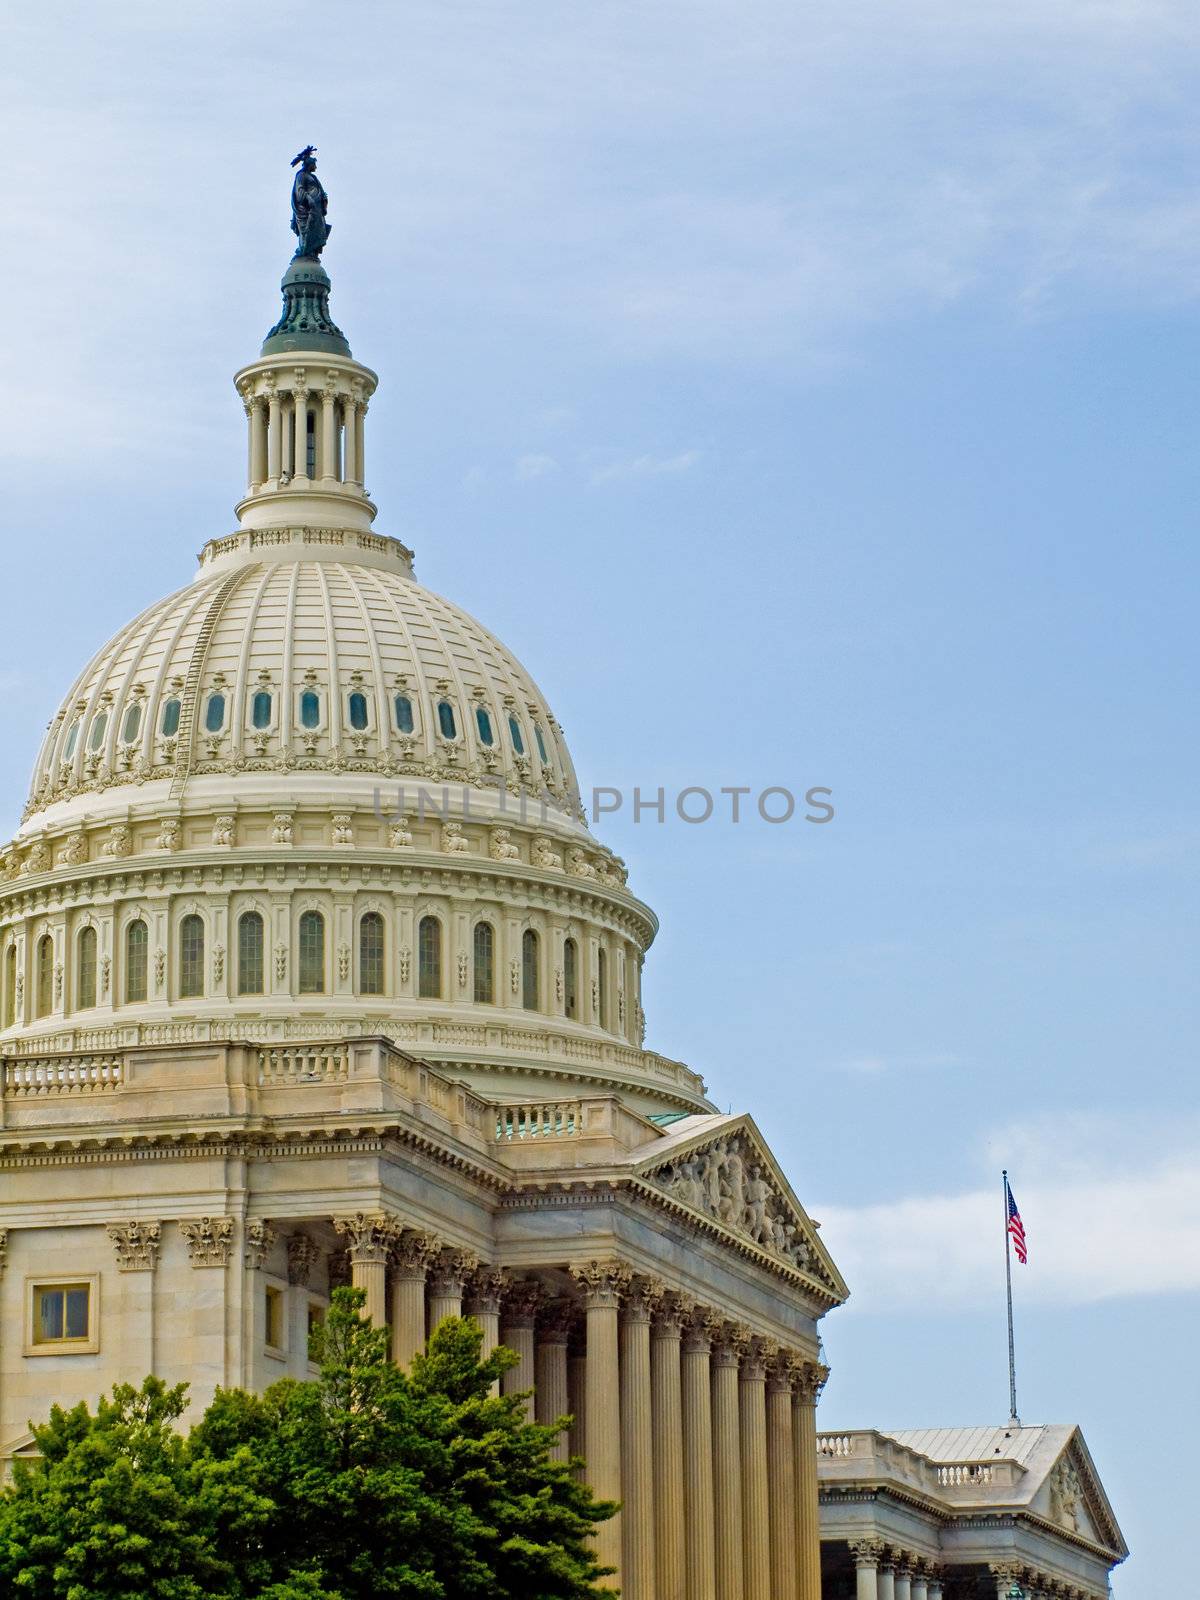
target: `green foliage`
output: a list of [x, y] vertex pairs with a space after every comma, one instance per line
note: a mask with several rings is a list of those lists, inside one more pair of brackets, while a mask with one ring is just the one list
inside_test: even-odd
[[91, 1414], [85, 1406], [55, 1411], [35, 1435], [41, 1458], [21, 1465], [0, 1504], [0, 1577], [17, 1600], [330, 1600], [418, 1597], [428, 1600], [584, 1600], [604, 1594], [590, 1534], [616, 1507], [597, 1502], [548, 1451], [561, 1430], [526, 1422], [520, 1397], [491, 1395], [491, 1386], [517, 1358], [503, 1348], [481, 1361], [479, 1329], [464, 1318], [444, 1321], [406, 1376], [388, 1360], [386, 1334], [361, 1319], [362, 1292], [340, 1289], [311, 1346], [321, 1377], [310, 1383], [282, 1380], [260, 1396], [222, 1389], [189, 1436], [178, 1433], [185, 1393], [148, 1378], [140, 1391], [121, 1386]]

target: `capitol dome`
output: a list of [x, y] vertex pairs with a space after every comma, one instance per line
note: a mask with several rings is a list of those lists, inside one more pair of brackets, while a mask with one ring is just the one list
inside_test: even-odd
[[247, 480], [234, 531], [205, 545], [194, 581], [129, 622], [80, 672], [52, 721], [37, 759], [23, 820], [0, 869], [0, 1044], [12, 1056], [235, 1040], [269, 1043], [381, 1035], [473, 1083], [505, 1074], [513, 1096], [536, 1097], [556, 1083], [616, 1085], [651, 1116], [707, 1108], [701, 1080], [684, 1066], [644, 1050], [640, 968], [657, 926], [653, 913], [627, 889], [624, 865], [589, 833], [563, 731], [530, 673], [479, 621], [417, 583], [410, 549], [375, 530], [376, 508], [365, 489], [366, 421], [377, 375], [355, 360], [328, 310], [329, 280], [317, 260], [300, 260], [284, 275], [284, 312], [255, 359], [234, 377], [248, 423]]

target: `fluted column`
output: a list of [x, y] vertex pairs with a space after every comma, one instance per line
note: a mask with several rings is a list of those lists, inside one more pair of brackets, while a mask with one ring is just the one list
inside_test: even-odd
[[795, 1469], [792, 1418], [792, 1374], [786, 1361], [775, 1360], [767, 1375], [766, 1408], [771, 1584], [771, 1595], [793, 1600], [797, 1587], [795, 1489]]
[[428, 1268], [440, 1249], [440, 1241], [422, 1232], [406, 1230], [393, 1251], [394, 1267], [392, 1285], [392, 1360], [403, 1369], [407, 1369], [416, 1353], [423, 1351], [426, 1343], [426, 1280]]
[[894, 1557], [892, 1551], [885, 1547], [879, 1563], [878, 1588], [879, 1600], [895, 1600], [895, 1576]]
[[765, 1398], [766, 1360], [761, 1341], [753, 1340], [744, 1354], [739, 1373], [739, 1401], [743, 1515], [743, 1600], [771, 1600], [771, 1556], [769, 1519]]
[[656, 1574], [650, 1352], [650, 1327], [655, 1306], [662, 1299], [663, 1285], [656, 1280], [637, 1277], [624, 1301], [620, 1325], [620, 1403], [622, 1450], [623, 1524], [623, 1594], [627, 1600], [655, 1600]]
[[712, 1407], [716, 1600], [743, 1600], [743, 1531], [739, 1389], [739, 1369], [742, 1355], [748, 1341], [745, 1331], [725, 1323], [714, 1338], [712, 1361]]
[[352, 397], [344, 395], [342, 400], [343, 420], [343, 481], [347, 483], [357, 483], [360, 478], [358, 463], [356, 419], [356, 405]]
[[924, 1566], [919, 1566], [913, 1569], [911, 1588], [911, 1600], [928, 1600], [928, 1575]]
[[[499, 1318], [504, 1275], [498, 1267], [486, 1265], [476, 1270], [465, 1289], [465, 1310], [476, 1322], [482, 1332], [481, 1359], [487, 1359], [499, 1344]], [[497, 1381], [490, 1389], [493, 1394], [499, 1393], [499, 1385]]]
[[[572, 1328], [567, 1361], [569, 1403], [572, 1421], [569, 1437], [569, 1454], [573, 1457], [586, 1457], [585, 1413], [586, 1407], [586, 1322], [578, 1316]], [[578, 1467], [574, 1474], [585, 1481], [585, 1471]]]
[[307, 432], [308, 398], [307, 390], [299, 386], [292, 390], [293, 406], [293, 427], [292, 470], [294, 479], [305, 478], [307, 471]]
[[278, 392], [273, 388], [267, 391], [268, 411], [267, 434], [267, 479], [277, 484], [282, 471], [282, 419], [281, 402]]
[[358, 401], [355, 408], [356, 414], [356, 465], [359, 484], [365, 492], [366, 487], [365, 466], [365, 418], [367, 410], [367, 405], [365, 401]]
[[655, 1314], [650, 1339], [652, 1439], [655, 1521], [656, 1600], [686, 1600], [686, 1552], [681, 1365], [681, 1336], [684, 1325], [694, 1310], [693, 1302], [675, 1294], [660, 1304]]
[[357, 1213], [352, 1216], [333, 1218], [335, 1230], [348, 1239], [353, 1286], [366, 1291], [365, 1315], [374, 1326], [381, 1327], [386, 1324], [386, 1277], [389, 1254], [401, 1231], [398, 1219], [387, 1213]]
[[266, 406], [263, 396], [255, 395], [248, 398], [246, 405], [249, 423], [249, 460], [248, 464], [249, 486], [252, 490], [258, 489], [267, 476], [267, 427]]
[[686, 1600], [716, 1600], [715, 1559], [711, 1351], [714, 1319], [706, 1310], [698, 1310], [686, 1324], [682, 1338], [681, 1371], [685, 1528], [686, 1532]]
[[[620, 1298], [630, 1283], [630, 1270], [615, 1261], [593, 1261], [570, 1268], [583, 1291], [587, 1323], [587, 1363], [585, 1400], [586, 1480], [600, 1499], [620, 1501], [622, 1493], [619, 1410], [614, 1402], [619, 1393], [618, 1313]], [[602, 1565], [616, 1569], [613, 1586], [621, 1587], [622, 1516], [620, 1512], [596, 1528], [596, 1553]]]
[[912, 1600], [912, 1575], [911, 1568], [907, 1561], [902, 1558], [897, 1561], [895, 1569], [895, 1600]]
[[[538, 1318], [536, 1330], [535, 1381], [535, 1414], [537, 1422], [549, 1426], [570, 1413], [571, 1406], [568, 1385], [568, 1350], [575, 1314], [574, 1302], [564, 1299], [551, 1302]], [[567, 1430], [563, 1429], [550, 1450], [551, 1459], [568, 1460], [569, 1446]]]
[[882, 1557], [883, 1547], [879, 1541], [873, 1540], [851, 1541], [849, 1546], [856, 1570], [856, 1600], [879, 1600], [879, 1565]]
[[[501, 1342], [518, 1354], [518, 1364], [503, 1374], [501, 1385], [503, 1394], [514, 1394], [534, 1390], [536, 1383], [535, 1329], [537, 1313], [545, 1297], [543, 1287], [536, 1279], [509, 1280], [502, 1299], [501, 1320]], [[533, 1406], [528, 1398], [525, 1403], [526, 1414], [533, 1416]]]
[[937, 1568], [930, 1568], [927, 1581], [928, 1595], [928, 1600], [943, 1600], [943, 1586], [941, 1570]]
[[337, 449], [336, 392], [333, 382], [328, 382], [321, 391], [322, 418], [320, 476], [327, 484], [337, 480]]
[[478, 1256], [472, 1251], [452, 1248], [442, 1250], [429, 1268], [429, 1329], [431, 1334], [444, 1319], [461, 1316], [464, 1285], [479, 1265]]
[[828, 1375], [828, 1369], [816, 1363], [798, 1362], [796, 1366], [796, 1385], [793, 1403], [793, 1439], [795, 1474], [797, 1588], [798, 1600], [821, 1600], [819, 1501], [817, 1470], [816, 1404]]

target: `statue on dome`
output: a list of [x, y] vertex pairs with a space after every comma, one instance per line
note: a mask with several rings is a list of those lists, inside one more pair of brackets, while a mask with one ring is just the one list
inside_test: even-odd
[[293, 259], [319, 259], [331, 230], [325, 219], [328, 205], [328, 196], [316, 174], [315, 146], [309, 145], [292, 159], [291, 167], [300, 167], [295, 176], [291, 196], [292, 221], [291, 228], [298, 238], [298, 244]]

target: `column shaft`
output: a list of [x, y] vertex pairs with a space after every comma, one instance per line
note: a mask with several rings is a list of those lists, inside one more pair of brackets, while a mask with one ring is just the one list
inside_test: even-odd
[[[620, 1502], [622, 1495], [619, 1409], [615, 1403], [619, 1390], [618, 1308], [620, 1295], [629, 1283], [629, 1272], [618, 1264], [592, 1262], [572, 1270], [584, 1291], [587, 1323], [587, 1364], [585, 1402], [586, 1480], [600, 1499]], [[621, 1589], [622, 1516], [620, 1512], [597, 1527], [596, 1552], [602, 1565], [616, 1569], [611, 1585]]]
[[333, 481], [337, 478], [336, 395], [331, 389], [324, 389], [322, 393], [322, 423], [320, 473], [322, 479]]
[[655, 1494], [655, 1539], [657, 1600], [685, 1600], [685, 1532], [681, 1357], [681, 1314], [673, 1306], [660, 1315], [654, 1323], [650, 1345], [653, 1471]]
[[876, 1565], [859, 1563], [856, 1570], [856, 1600], [879, 1600], [878, 1571]]
[[395, 1267], [392, 1290], [392, 1360], [404, 1370], [408, 1368], [415, 1354], [424, 1350], [427, 1338], [426, 1321], [426, 1285], [428, 1265], [437, 1253], [439, 1243], [430, 1236], [414, 1231], [404, 1233], [395, 1251]]
[[755, 1350], [744, 1360], [740, 1374], [739, 1395], [743, 1518], [743, 1600], [771, 1600], [771, 1552], [769, 1519], [765, 1397], [765, 1369], [761, 1355]]
[[[569, 1404], [572, 1420], [568, 1441], [569, 1454], [573, 1457], [586, 1457], [585, 1417], [586, 1399], [586, 1351], [584, 1345], [569, 1347], [568, 1360], [568, 1382]], [[582, 1469], [576, 1469], [576, 1476], [582, 1479], [586, 1476]]]
[[452, 1288], [431, 1294], [429, 1302], [429, 1327], [431, 1332], [446, 1318], [462, 1316], [462, 1292], [460, 1283], [456, 1289]]
[[282, 470], [282, 437], [281, 404], [277, 393], [271, 392], [268, 398], [267, 449], [267, 479], [277, 483]]
[[620, 1403], [622, 1450], [623, 1524], [623, 1594], [630, 1600], [655, 1600], [656, 1561], [651, 1410], [650, 1345], [651, 1302], [638, 1283], [625, 1304], [620, 1326]]
[[[535, 1409], [537, 1422], [548, 1426], [569, 1413], [570, 1405], [568, 1390], [568, 1335], [565, 1329], [556, 1329], [552, 1335], [541, 1334], [537, 1340], [535, 1360]], [[552, 1459], [564, 1461], [569, 1457], [568, 1433], [564, 1429], [549, 1451]]]
[[344, 396], [342, 405], [344, 428], [343, 451], [343, 481], [347, 483], [357, 483], [360, 476], [357, 462], [356, 407], [352, 398]]
[[365, 403], [359, 403], [356, 408], [356, 463], [359, 483], [365, 491], [366, 486], [365, 471], [365, 419], [367, 408]]
[[776, 1369], [768, 1379], [766, 1402], [771, 1581], [771, 1594], [791, 1600], [796, 1595], [797, 1579], [795, 1536], [795, 1471], [792, 1420], [792, 1396], [790, 1378]]
[[804, 1364], [798, 1374], [793, 1413], [793, 1438], [795, 1469], [796, 1527], [798, 1581], [797, 1588], [798, 1600], [821, 1600], [820, 1538], [815, 1415], [816, 1402], [827, 1375], [827, 1368]]
[[[503, 1394], [514, 1394], [536, 1389], [536, 1359], [534, 1322], [530, 1320], [515, 1322], [504, 1320], [501, 1325], [500, 1341], [518, 1356], [518, 1364], [504, 1373], [501, 1382]], [[532, 1416], [532, 1408], [528, 1399], [525, 1404], [526, 1413]]]
[[296, 389], [293, 393], [293, 476], [298, 479], [307, 476], [307, 442], [308, 396], [306, 390]]
[[683, 1339], [681, 1364], [682, 1426], [686, 1552], [685, 1600], [716, 1600], [715, 1569], [713, 1447], [710, 1335], [707, 1321], [701, 1317], [690, 1325]]
[[895, 1600], [912, 1600], [912, 1587], [910, 1574], [905, 1570], [897, 1570], [895, 1577]]
[[878, 1593], [881, 1600], [895, 1600], [895, 1580], [894, 1569], [886, 1563], [879, 1568], [878, 1585]]
[[743, 1531], [739, 1397], [740, 1344], [727, 1336], [718, 1339], [713, 1352], [712, 1407], [716, 1600], [743, 1600]]

